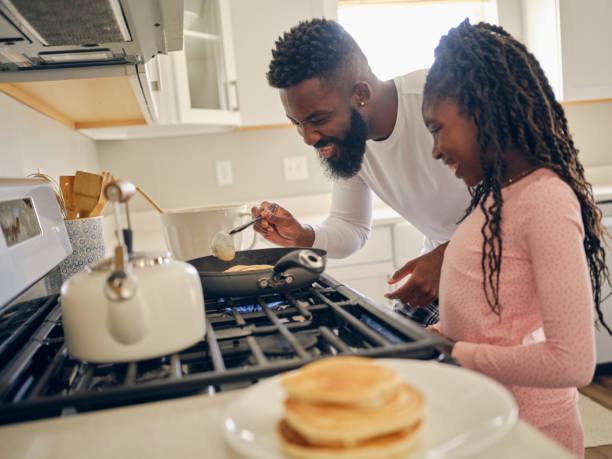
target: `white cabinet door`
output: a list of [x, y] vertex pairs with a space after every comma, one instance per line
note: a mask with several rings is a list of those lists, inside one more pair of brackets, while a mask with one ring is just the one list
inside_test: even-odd
[[612, 98], [612, 54], [609, 47], [612, 42], [612, 29], [609, 24], [612, 13], [612, 2], [608, 0], [522, 0], [524, 23], [523, 31], [525, 43], [540, 62], [553, 87], [557, 99], [564, 101], [591, 100]]
[[160, 117], [161, 122], [180, 124], [204, 124], [230, 126], [240, 124], [240, 118], [236, 89], [236, 79], [231, 28], [230, 3], [226, 0], [190, 0], [185, 2], [183, 50], [169, 53], [170, 61], [163, 63], [170, 66], [171, 71], [166, 70], [171, 88], [163, 88], [164, 98], [175, 106], [175, 110], [169, 110]]
[[231, 18], [237, 75], [238, 95], [242, 126], [253, 126], [287, 124], [288, 122], [278, 94], [278, 90], [268, 85], [266, 75], [272, 55], [271, 51], [279, 37], [301, 21], [317, 17], [326, 17], [334, 20], [337, 15], [337, 2], [333, 0], [268, 0], [264, 1], [242, 0], [231, 0]]
[[356, 265], [392, 261], [393, 256], [392, 245], [391, 225], [383, 225], [381, 226], [373, 226], [370, 233], [368, 240], [363, 247], [348, 257], [343, 259], [328, 259], [328, 266], [333, 267], [339, 266]]
[[392, 262], [384, 262], [382, 263], [367, 263], [345, 267], [335, 266], [328, 267], [325, 272], [329, 274], [337, 280], [342, 283], [361, 294], [371, 299], [374, 303], [384, 306], [392, 307], [395, 302], [384, 297], [384, 294], [390, 292], [396, 287], [390, 286], [387, 282], [394, 271]]
[[393, 306], [394, 302], [385, 298], [384, 294], [394, 290], [396, 286], [390, 286], [387, 282], [394, 271], [393, 258], [392, 229], [390, 225], [373, 226], [367, 244], [352, 255], [344, 259], [328, 259], [326, 271], [337, 280], [345, 284], [349, 287], [370, 298], [379, 305]]
[[280, 35], [303, 20], [318, 17], [336, 17], [337, 0], [189, 0], [185, 2], [184, 50], [170, 53], [169, 59], [160, 59], [161, 68], [160, 73], [166, 76], [167, 83], [157, 97], [166, 100], [157, 102], [160, 109], [159, 124], [235, 126], [254, 126], [288, 124], [277, 90], [268, 86], [266, 74], [271, 57], [271, 51]]
[[419, 256], [423, 248], [424, 235], [411, 224], [406, 221], [402, 221], [393, 225], [393, 259], [395, 270], [399, 269], [409, 261]]

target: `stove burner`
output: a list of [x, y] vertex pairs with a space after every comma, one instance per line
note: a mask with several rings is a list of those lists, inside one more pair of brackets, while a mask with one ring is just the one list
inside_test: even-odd
[[[254, 303], [256, 304], [250, 304], [238, 305], [231, 307], [226, 307], [226, 312], [231, 315], [233, 310], [241, 314], [246, 314], [251, 313], [262, 312], [262, 308], [260, 304]], [[267, 307], [272, 309], [276, 311], [281, 311], [290, 307], [291, 306], [282, 301], [276, 301], [274, 302], [267, 303]]]
[[[269, 356], [279, 356], [295, 354], [295, 350], [286, 338], [281, 335], [268, 335], [266, 336], [258, 337], [257, 341], [264, 353]], [[307, 350], [315, 346], [317, 342], [317, 338], [315, 335], [308, 333], [294, 333], [293, 335], [298, 343]]]

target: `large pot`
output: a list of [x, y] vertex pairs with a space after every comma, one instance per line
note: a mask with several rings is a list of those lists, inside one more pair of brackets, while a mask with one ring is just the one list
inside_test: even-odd
[[192, 265], [174, 260], [167, 255], [143, 253], [136, 253], [124, 264], [111, 257], [69, 278], [61, 287], [62, 318], [66, 345], [71, 356], [77, 359], [96, 363], [134, 361], [162, 356], [187, 348], [202, 339], [205, 334], [205, 322], [204, 301], [201, 283], [197, 272]]
[[[250, 250], [236, 252], [235, 258], [230, 261], [224, 261], [212, 256], [204, 257], [187, 261], [197, 269], [207, 298], [232, 297], [251, 295], [258, 295], [302, 287], [313, 283], [326, 266], [326, 251], [321, 249], [303, 248], [271, 248], [269, 249]], [[237, 272], [224, 272], [229, 268], [236, 265], [263, 265], [265, 264], [274, 266], [274, 268], [253, 271]]]
[[[221, 230], [229, 231], [247, 221], [251, 216], [246, 204], [228, 204], [224, 205], [192, 208], [173, 209], [164, 211], [161, 217], [164, 235], [168, 248], [173, 254], [176, 259], [184, 261], [206, 256], [212, 255], [211, 244], [214, 235]], [[236, 250], [249, 249], [255, 244], [255, 232], [249, 228], [232, 236]]]

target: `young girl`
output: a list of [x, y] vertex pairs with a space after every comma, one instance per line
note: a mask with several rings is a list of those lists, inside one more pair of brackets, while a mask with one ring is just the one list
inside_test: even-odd
[[483, 373], [502, 383], [515, 395], [519, 408], [519, 416], [578, 456], [583, 457], [583, 435], [577, 403], [577, 387], [590, 384], [595, 364], [593, 321], [593, 305], [602, 324], [612, 334], [602, 316], [600, 308], [600, 286], [608, 277], [602, 241], [604, 231], [600, 215], [569, 132], [562, 107], [555, 99], [551, 88], [538, 62], [524, 46], [499, 27], [482, 23], [474, 26], [465, 21], [441, 39], [424, 88], [423, 118], [434, 139], [433, 156], [448, 165], [471, 189], [473, 200], [445, 252], [441, 275], [439, 332], [455, 343], [452, 354], [463, 366]]

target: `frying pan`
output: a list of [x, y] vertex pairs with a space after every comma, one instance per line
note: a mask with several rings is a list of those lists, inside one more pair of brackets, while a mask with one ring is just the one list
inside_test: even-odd
[[[297, 288], [311, 284], [325, 268], [326, 260], [326, 251], [321, 249], [305, 248], [271, 248], [265, 249], [238, 251], [232, 261], [224, 261], [212, 256], [202, 257], [187, 261], [199, 271], [205, 298], [232, 297], [261, 294]], [[274, 269], [226, 273], [225, 270], [236, 265], [256, 265], [264, 264], [273, 265]]]

